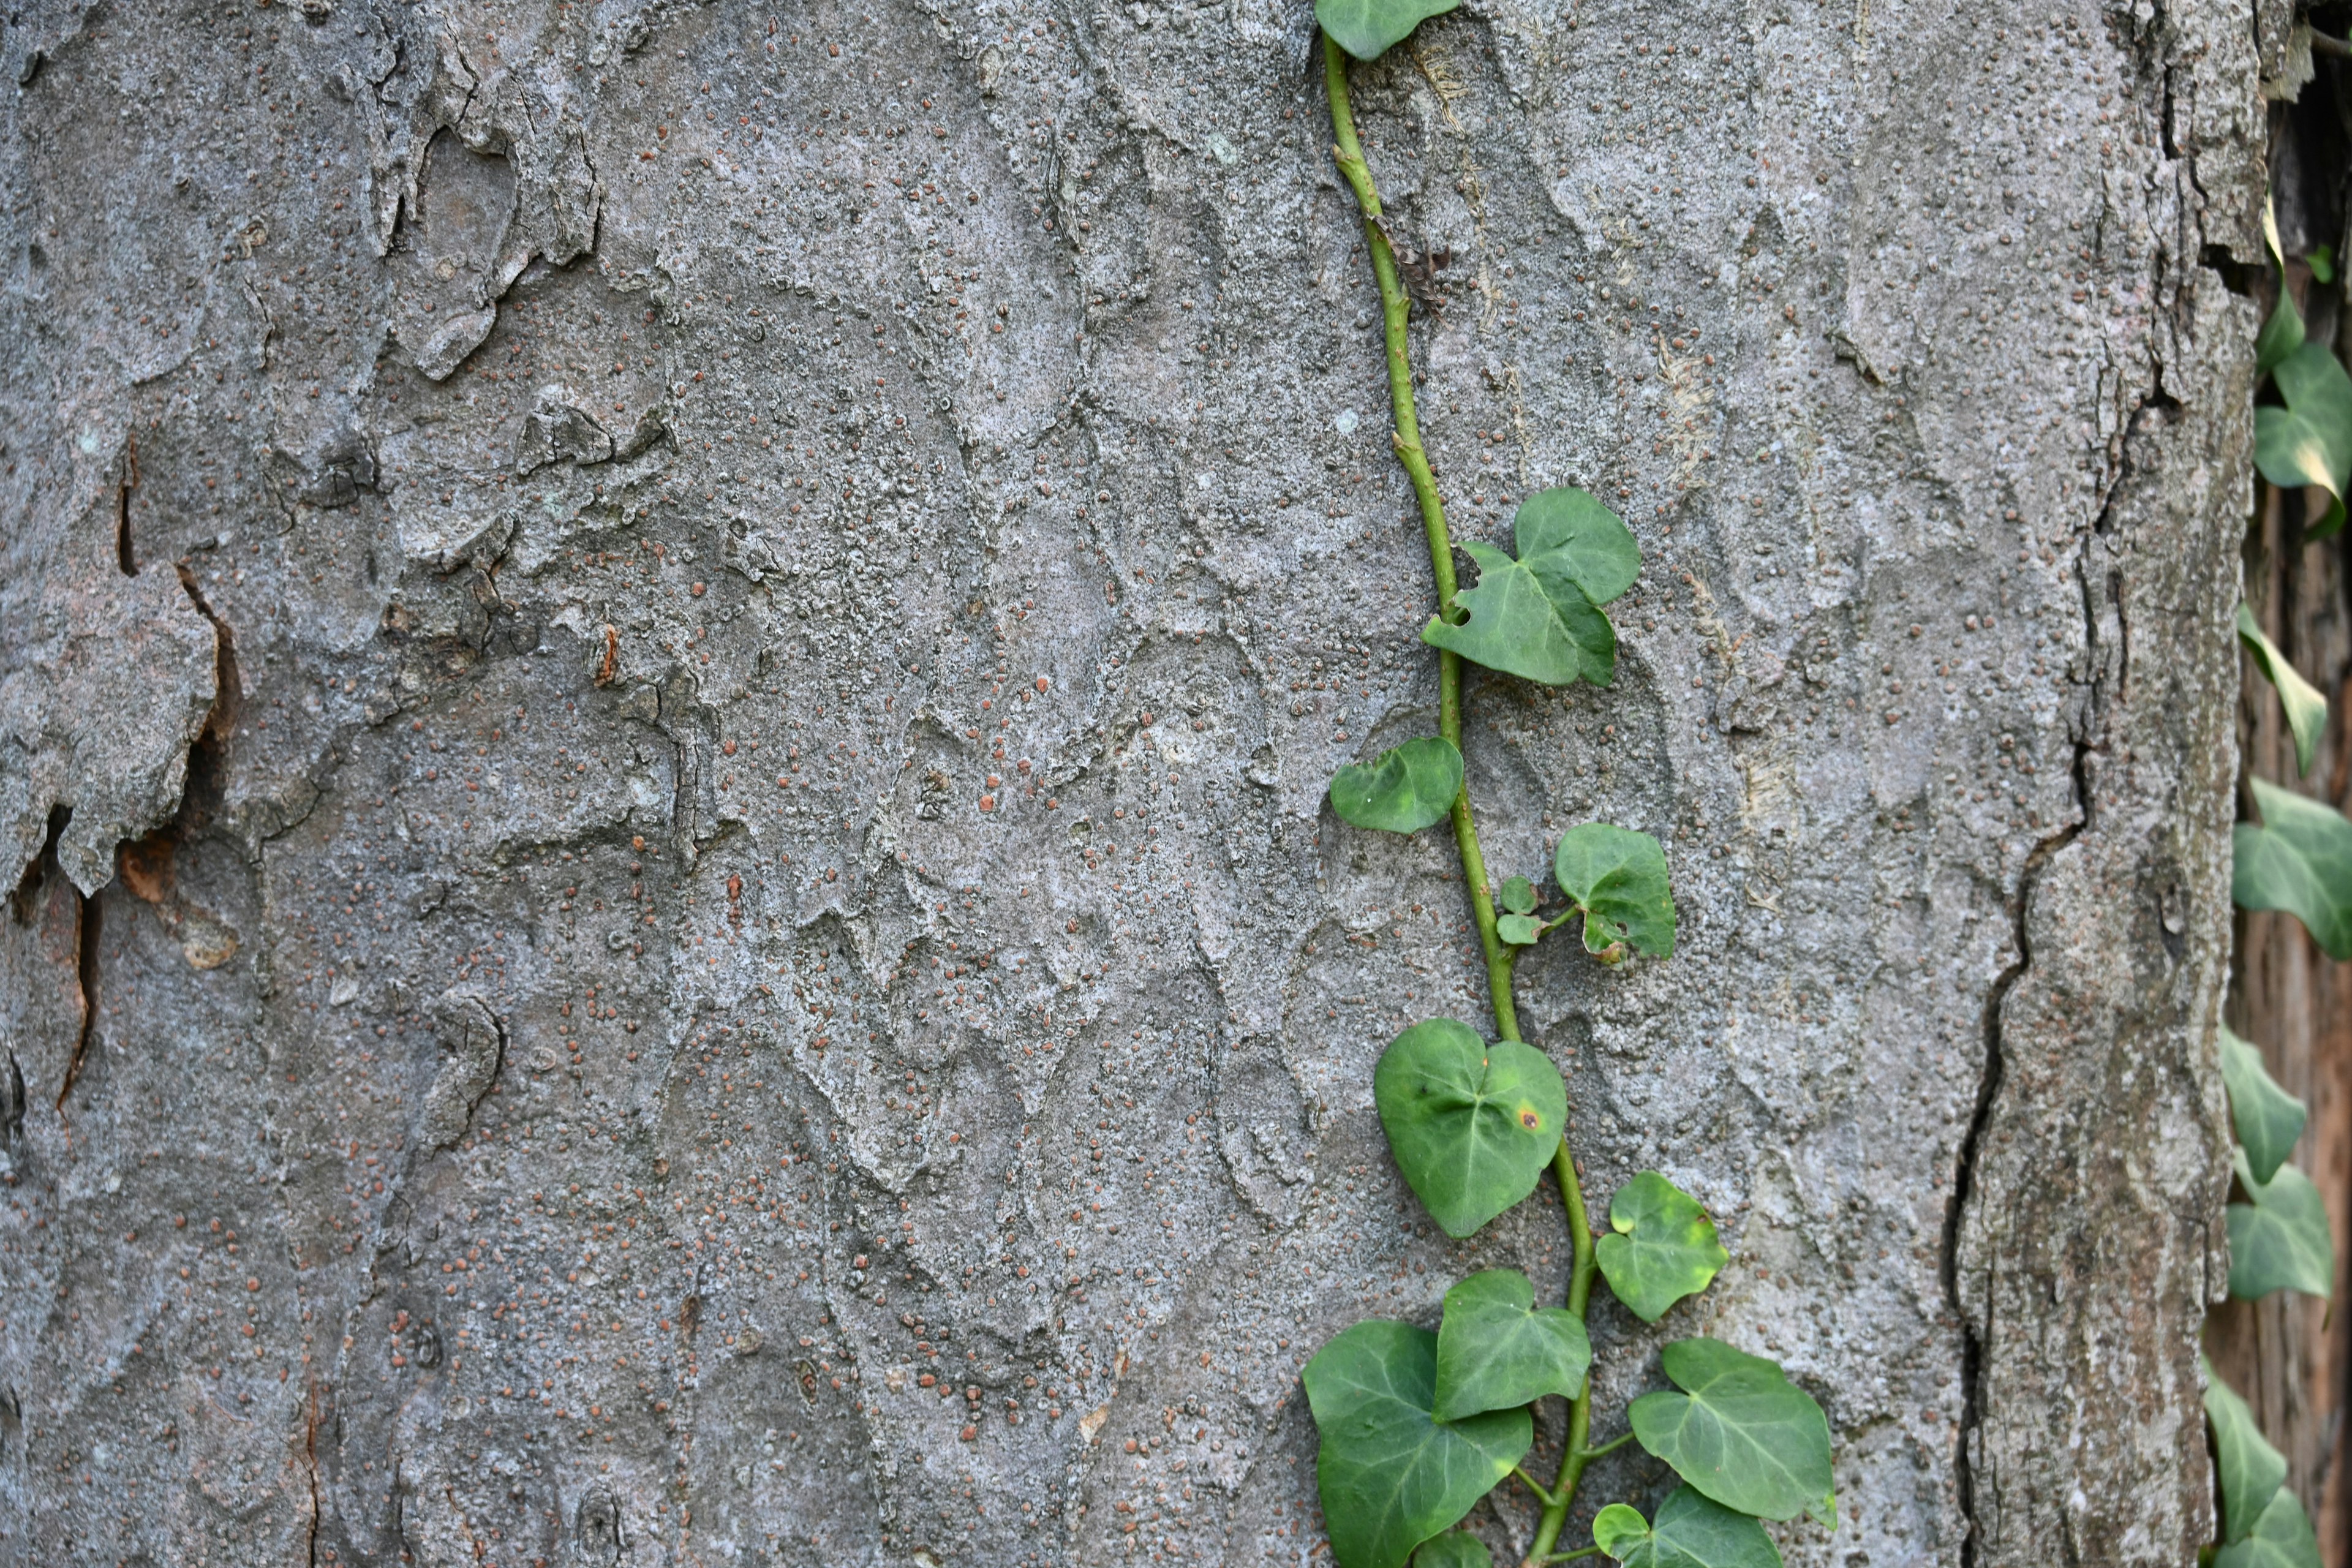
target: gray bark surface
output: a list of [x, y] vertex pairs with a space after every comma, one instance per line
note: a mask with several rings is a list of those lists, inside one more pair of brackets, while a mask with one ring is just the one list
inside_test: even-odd
[[[1566, 1231], [1543, 1194], [1463, 1245], [1434, 1231], [1395, 1175], [1370, 1105], [1372, 1063], [1404, 1023], [1486, 1005], [1451, 847], [1353, 832], [1321, 806], [1333, 768], [1434, 726], [1426, 557], [1388, 437], [1375, 296], [1329, 140], [1305, 5], [393, 6], [311, 0], [173, 12], [35, 4], [6, 22], [0, 813], [17, 891], [0, 927], [0, 1561], [95, 1563], [1298, 1563], [1320, 1540], [1299, 1365], [1360, 1316], [1433, 1320], [1448, 1280], [1508, 1263], [1560, 1289]], [[1538, 874], [1559, 830], [1601, 818], [1667, 841], [1683, 925], [1676, 957], [1606, 972], [1557, 942], [1522, 965], [1522, 1019], [1568, 1075], [1590, 1193], [1655, 1166], [1710, 1205], [1736, 1261], [1655, 1330], [1597, 1305], [1599, 1436], [1655, 1376], [1657, 1342], [1703, 1331], [1781, 1359], [1830, 1415], [1843, 1521], [1776, 1529], [1790, 1563], [2183, 1563], [2210, 1531], [2194, 1334], [2222, 1279], [2223, 1113], [2211, 1043], [2226, 959], [2238, 548], [2247, 499], [2253, 312], [2210, 265], [2260, 256], [2261, 73], [2280, 18], [2224, 5], [1489, 4], [1438, 19], [1355, 82], [1370, 161], [1415, 273], [1423, 424], [1459, 539], [1505, 539], [1517, 499], [1575, 481], [1620, 508], [1644, 546], [1612, 689], [1471, 681], [1469, 773], [1494, 874]], [[1661, 1496], [1664, 1472], [1629, 1447], [1593, 1469], [1590, 1501]], [[1533, 1507], [1504, 1493], [1472, 1520], [1500, 1553], [1524, 1546]]]

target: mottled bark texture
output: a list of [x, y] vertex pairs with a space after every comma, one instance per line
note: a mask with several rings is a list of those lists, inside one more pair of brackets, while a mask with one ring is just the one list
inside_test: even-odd
[[[2309, 776], [2297, 778], [2295, 749], [2274, 691], [2248, 657], [2238, 729], [2244, 772], [2344, 807], [2352, 804], [2352, 731], [2341, 720], [2352, 700], [2352, 604], [2348, 604], [2344, 538], [2312, 541], [2305, 497], [2264, 489], [2243, 552], [2247, 600], [2267, 634], [2330, 701], [2333, 715]], [[2298, 921], [2278, 914], [2241, 913], [2233, 952], [2230, 1023], [2264, 1052], [2273, 1075], [2309, 1104], [2311, 1116], [2294, 1158], [2328, 1196], [2338, 1259], [2337, 1300], [2348, 1300], [2352, 1205], [2352, 972], [2323, 954]], [[2352, 1384], [2352, 1318], [2315, 1299], [2284, 1291], [2255, 1303], [2231, 1303], [2215, 1311], [2206, 1342], [2219, 1373], [2247, 1394], [2266, 1434], [2289, 1457], [2289, 1483], [2308, 1502], [2330, 1568], [2352, 1562], [2352, 1516], [2340, 1426]], [[2352, 175], [2352, 62], [2315, 53], [2309, 69], [2282, 72], [2270, 111], [2272, 192], [2283, 245], [2292, 258], [2323, 247], [2346, 253], [2347, 175]], [[2298, 260], [2289, 260], [2287, 279], [2314, 337], [2347, 352], [2342, 275], [2323, 284]], [[2257, 304], [2266, 311], [2275, 297], [2267, 272], [2255, 274]]]
[[[1452, 850], [1342, 828], [1320, 801], [1332, 769], [1434, 723], [1426, 561], [1387, 433], [1376, 305], [1350, 204], [1334, 181], [1306, 5], [299, 5], [29, 6], [8, 18], [0, 807], [22, 879], [4, 923], [7, 1181], [0, 1211], [0, 1558], [64, 1563], [1298, 1563], [1318, 1538], [1302, 1361], [1356, 1317], [1433, 1318], [1448, 1279], [1513, 1262], [1556, 1291], [1569, 1256], [1558, 1212], [1531, 1203], [1463, 1246], [1435, 1233], [1395, 1175], [1370, 1104], [1373, 1060], [1402, 1023], [1484, 1006]], [[2259, 257], [2259, 19], [2220, 0], [1830, 6], [1484, 2], [1441, 19], [1356, 81], [1370, 158], [1414, 273], [1426, 433], [1462, 538], [1503, 539], [1517, 497], [1574, 480], [1621, 508], [1646, 552], [1612, 689], [1472, 682], [1469, 765], [1495, 874], [1537, 873], [1558, 830], [1600, 817], [1667, 840], [1684, 925], [1676, 957], [1606, 972], [1559, 942], [1521, 966], [1521, 1017], [1570, 1077], [1591, 1192], [1655, 1165], [1710, 1204], [1737, 1261], [1655, 1331], [1598, 1308], [1600, 1436], [1654, 1376], [1656, 1340], [1703, 1330], [1782, 1358], [1831, 1415], [1843, 1521], [1780, 1531], [1792, 1563], [2183, 1563], [2210, 1530], [2194, 1336], [2221, 1273], [2222, 1107], [2210, 1036], [2221, 1005], [2253, 310], [2223, 280]], [[1664, 1476], [1629, 1447], [1594, 1468], [1589, 1497], [1654, 1499]], [[1525, 1542], [1523, 1494], [1473, 1516], [1499, 1552]]]

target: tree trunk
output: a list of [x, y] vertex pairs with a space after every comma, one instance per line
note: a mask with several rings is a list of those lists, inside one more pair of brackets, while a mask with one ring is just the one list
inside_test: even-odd
[[[1339, 826], [1322, 805], [1332, 770], [1435, 724], [1424, 546], [1388, 438], [1378, 315], [1303, 6], [445, 8], [310, 0], [193, 13], [38, 5], [7, 25], [6, 579], [0, 585], [0, 818], [23, 875], [3, 931], [0, 1560], [192, 1563], [1293, 1563], [1320, 1539], [1300, 1364], [1358, 1317], [1433, 1318], [1449, 1280], [1507, 1262], [1560, 1289], [1565, 1229], [1539, 1202], [1457, 1246], [1429, 1226], [1391, 1166], [1370, 1104], [1372, 1062], [1406, 1022], [1486, 1005], [1451, 851]], [[2225, 1123], [2210, 1033], [2222, 1000], [2254, 312], [2215, 269], [2260, 258], [2262, 27], [2223, 5], [1734, 8], [1629, 1], [1610, 8], [1472, 4], [1354, 76], [1370, 161], [1414, 273], [1423, 421], [1459, 538], [1500, 540], [1530, 489], [1579, 482], [1623, 513], [1644, 549], [1611, 689], [1471, 681], [1467, 758], [1494, 875], [1538, 875], [1560, 830], [1597, 818], [1667, 842], [1683, 929], [1676, 956], [1606, 971], [1557, 941], [1521, 965], [1522, 1018], [1568, 1075], [1589, 1192], [1656, 1166], [1710, 1205], [1735, 1262], [1655, 1329], [1597, 1308], [1596, 1435], [1615, 1436], [1664, 1339], [1705, 1331], [1782, 1359], [1831, 1417], [1843, 1522], [1776, 1527], [1790, 1563], [2182, 1563], [2212, 1534], [2195, 1336], [2222, 1279]], [[1655, 1500], [1665, 1472], [1629, 1447], [1594, 1467], [1570, 1545], [1600, 1501]], [[1503, 1491], [1472, 1516], [1498, 1554], [1525, 1548], [1534, 1505]]]

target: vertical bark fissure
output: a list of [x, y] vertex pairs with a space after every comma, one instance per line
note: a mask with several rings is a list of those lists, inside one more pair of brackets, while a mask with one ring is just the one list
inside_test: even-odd
[[79, 1021], [73, 1047], [53, 1107], [62, 1117], [64, 1105], [78, 1079], [94, 1034], [99, 979], [99, 946], [102, 932], [101, 903], [97, 894], [83, 894], [75, 889], [78, 910], [76, 970], [79, 996]]
[[[2074, 742], [2070, 774], [2075, 807], [2075, 818], [2034, 844], [2025, 859], [2010, 908], [2014, 958], [1998, 973], [1988, 994], [1983, 1013], [1984, 1058], [1972, 1110], [1959, 1147], [1941, 1239], [1941, 1276], [1946, 1297], [1962, 1328], [1959, 1386], [1962, 1405], [1955, 1450], [1956, 1489], [1966, 1531], [1961, 1544], [1961, 1568], [1975, 1568], [1979, 1559], [1978, 1479], [1972, 1451], [1984, 1411], [1983, 1365], [1992, 1327], [1990, 1313], [1996, 1292], [1987, 1289], [1988, 1317], [1981, 1329], [1973, 1321], [1963, 1296], [1959, 1271], [1962, 1229], [1974, 1192], [1978, 1161], [2004, 1080], [2005, 1044], [2003, 1013], [2008, 998], [2032, 968], [2032, 905], [2041, 876], [2050, 861], [2092, 825], [2095, 796], [2089, 776], [2090, 757], [2102, 732], [2105, 701], [2098, 609], [2090, 555], [2109, 527], [2115, 495], [2125, 480], [2120, 468], [2075, 563], [2084, 617], [2084, 655], [2090, 692], [2082, 729]], [[1988, 1266], [2000, 1256], [1994, 1248]]]

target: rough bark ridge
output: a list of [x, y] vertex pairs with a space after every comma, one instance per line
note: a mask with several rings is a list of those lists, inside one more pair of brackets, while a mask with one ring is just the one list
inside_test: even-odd
[[[1371, 1062], [1403, 1022], [1483, 1005], [1448, 851], [1348, 832], [1319, 814], [1332, 768], [1433, 723], [1421, 537], [1387, 446], [1377, 321], [1297, 4], [420, 5], [311, 0], [166, 13], [35, 4], [6, 25], [5, 579], [0, 607], [0, 808], [22, 872], [0, 946], [7, 1184], [0, 1215], [0, 1558], [68, 1563], [1296, 1562], [1318, 1527], [1298, 1365], [1329, 1332], [1370, 1311], [1433, 1321], [1446, 1279], [1509, 1261], [1557, 1289], [1567, 1248], [1538, 1205], [1455, 1247], [1418, 1218], [1371, 1115]], [[1522, 1018], [1569, 1074], [1592, 1192], [1654, 1164], [1716, 1210], [1735, 1266], [1665, 1325], [1778, 1352], [1830, 1411], [1845, 1522], [1783, 1532], [1790, 1562], [2180, 1563], [2209, 1532], [2192, 1336], [2219, 1279], [2221, 1114], [2209, 1038], [2225, 954], [2231, 645], [2252, 315], [2205, 263], [2257, 257], [2256, 31], [2241, 7], [1494, 4], [1440, 18], [1357, 85], [1370, 155], [1416, 277], [1427, 438], [1463, 537], [1499, 537], [1530, 488], [1580, 481], [1620, 506], [1645, 547], [1612, 690], [1475, 683], [1468, 752], [1496, 874], [1536, 870], [1558, 829], [1601, 817], [1668, 841], [1685, 932], [1676, 959], [1609, 973], [1562, 950], [1522, 964]], [[1604, 1437], [1658, 1335], [1598, 1310]], [[1596, 1468], [1589, 1495], [1654, 1497], [1658, 1471], [1628, 1448]], [[1506, 1500], [1474, 1522], [1508, 1551], [1533, 1512]]]

